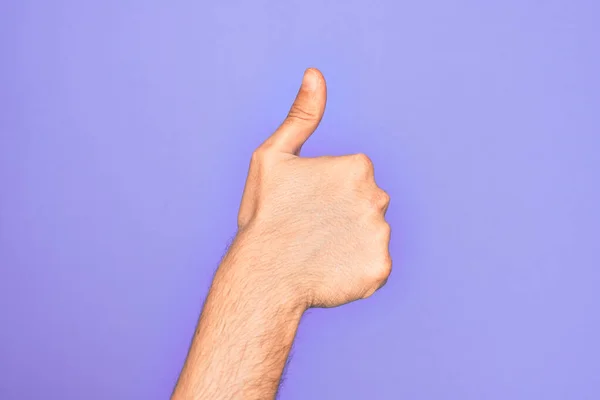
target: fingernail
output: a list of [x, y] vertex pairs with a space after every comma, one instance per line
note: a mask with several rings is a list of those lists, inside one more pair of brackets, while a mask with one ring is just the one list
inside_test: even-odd
[[310, 68], [305, 71], [302, 84], [303, 87], [311, 91], [313, 91], [316, 89], [318, 82], [317, 74], [311, 69]]

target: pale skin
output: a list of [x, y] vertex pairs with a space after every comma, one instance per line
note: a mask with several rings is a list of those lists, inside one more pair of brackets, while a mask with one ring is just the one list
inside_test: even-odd
[[326, 102], [326, 85], [324, 77], [318, 70], [311, 68], [305, 72], [301, 87], [287, 117], [278, 129], [259, 146], [253, 154], [238, 216], [238, 233], [216, 272], [185, 363], [172, 396], [172, 400], [191, 399], [214, 400], [244, 399], [249, 400], [275, 398], [285, 364], [303, 313], [310, 307], [334, 307], [370, 296], [385, 283], [390, 273], [392, 264], [389, 252], [390, 228], [384, 217], [389, 203], [389, 196], [375, 183], [373, 166], [367, 155], [358, 154], [336, 157], [300, 158], [301, 147], [315, 131], [323, 116]]

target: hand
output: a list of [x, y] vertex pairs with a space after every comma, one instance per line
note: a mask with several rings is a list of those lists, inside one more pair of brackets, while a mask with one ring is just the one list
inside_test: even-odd
[[309, 158], [299, 158], [300, 148], [317, 127], [324, 113], [326, 98], [325, 80], [319, 71], [310, 68], [305, 74], [301, 89], [284, 123], [254, 152], [238, 217], [239, 232], [215, 274], [188, 356], [173, 395], [173, 399], [260, 398], [274, 398], [302, 313], [309, 307], [331, 307], [369, 296], [384, 284], [390, 272], [391, 261], [388, 249], [391, 228], [383, 218], [389, 202], [389, 196], [375, 185], [372, 162], [364, 155]]
[[321, 73], [315, 69], [307, 69], [297, 97], [285, 121], [253, 154], [238, 217], [240, 232], [252, 238], [243, 242], [253, 248], [253, 254], [259, 253], [268, 269], [249, 272], [292, 289], [298, 301], [307, 307], [332, 307], [370, 296], [386, 282], [392, 264], [389, 252], [390, 227], [384, 218], [389, 202], [389, 196], [375, 184], [372, 161], [364, 154], [335, 157], [304, 158], [299, 156], [301, 147], [318, 126], [325, 110], [326, 98], [326, 83]]

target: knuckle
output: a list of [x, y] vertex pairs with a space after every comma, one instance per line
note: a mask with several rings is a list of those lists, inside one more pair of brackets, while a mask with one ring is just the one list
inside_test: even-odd
[[389, 223], [385, 222], [384, 223], [382, 229], [382, 234], [384, 239], [385, 239], [388, 243], [391, 236], [391, 226]]
[[383, 282], [387, 280], [391, 272], [392, 266], [391, 256], [388, 255], [384, 257], [382, 261], [378, 262], [376, 266], [374, 266], [370, 272], [370, 277], [372, 282], [374, 282], [378, 286]]
[[390, 200], [390, 197], [388, 193], [383, 190], [378, 188], [374, 192], [371, 199], [371, 203], [374, 208], [378, 210], [385, 210], [389, 204]]
[[385, 261], [372, 270], [372, 276], [369, 286], [368, 284], [369, 289], [364, 293], [363, 298], [367, 298], [374, 294], [378, 290], [384, 286], [387, 282], [391, 273], [392, 263], [391, 265], [391, 260], [388, 256]]
[[383, 270], [384, 280], [387, 280], [389, 276], [391, 273], [393, 264], [391, 256], [388, 253], [385, 258], [383, 264]]
[[354, 160], [357, 166], [360, 170], [368, 172], [372, 172], [374, 168], [373, 163], [369, 157], [365, 154], [363, 153], [359, 153], [354, 155]]
[[378, 287], [382, 286], [384, 282], [386, 282], [391, 272], [392, 267], [391, 258], [387, 256], [384, 261], [380, 263], [380, 264], [374, 273], [374, 280]]
[[384, 190], [380, 190], [380, 192], [381, 200], [384, 206], [387, 206], [390, 202], [391, 199], [389, 194], [385, 191]]
[[269, 144], [263, 144], [255, 150], [252, 154], [251, 159], [251, 164], [259, 168], [262, 166], [269, 164], [276, 159], [276, 153], [272, 150], [272, 146]]
[[313, 108], [309, 107], [305, 105], [294, 104], [290, 110], [288, 114], [287, 120], [292, 122], [298, 120], [300, 121], [311, 122], [315, 121], [318, 117], [317, 111]]
[[252, 162], [261, 162], [264, 160], [267, 147], [268, 146], [263, 145], [262, 146], [257, 148], [252, 154], [251, 159]]
[[[380, 245], [389, 245], [390, 240], [391, 236], [391, 226], [386, 220], [374, 222], [374, 227], [373, 236]], [[377, 217], [378, 220], [382, 217]]]

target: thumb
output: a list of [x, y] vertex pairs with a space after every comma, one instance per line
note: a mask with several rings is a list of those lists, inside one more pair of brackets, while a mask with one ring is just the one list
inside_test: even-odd
[[324, 114], [326, 102], [326, 85], [324, 77], [318, 69], [310, 68], [305, 71], [302, 83], [296, 98], [285, 120], [273, 134], [265, 143], [283, 152], [298, 155], [302, 146], [317, 128]]

